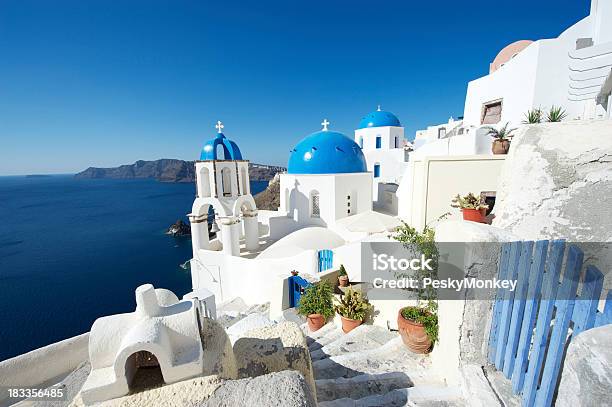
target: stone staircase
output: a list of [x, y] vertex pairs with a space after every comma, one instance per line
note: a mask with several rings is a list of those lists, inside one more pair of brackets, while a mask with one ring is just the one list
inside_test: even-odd
[[[303, 318], [288, 309], [283, 318], [299, 324], [306, 337], [311, 357], [316, 387], [318, 406], [326, 407], [423, 406], [467, 406], [459, 387], [450, 387], [433, 374], [429, 357], [412, 353], [406, 348], [398, 334], [381, 327], [369, 325], [363, 325], [346, 334], [335, 324], [331, 321], [316, 332], [310, 332]], [[274, 324], [273, 320], [266, 323], [262, 316], [267, 316], [268, 308], [264, 305], [244, 306], [238, 300], [230, 304], [221, 306], [219, 319], [225, 327], [236, 336], [238, 332], [256, 325]]]
[[313, 364], [318, 403], [320, 407], [419, 406], [465, 406], [460, 389], [448, 387], [443, 381], [432, 375], [429, 357], [412, 353], [405, 347], [397, 333], [377, 326], [363, 325], [346, 334], [336, 325], [330, 322], [317, 332], [310, 332], [305, 324], [301, 326], [307, 340]]

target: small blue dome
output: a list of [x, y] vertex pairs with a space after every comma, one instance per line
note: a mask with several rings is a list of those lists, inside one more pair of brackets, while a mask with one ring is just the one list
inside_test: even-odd
[[385, 111], [380, 110], [376, 110], [368, 114], [362, 118], [360, 122], [358, 127], [359, 129], [373, 127], [379, 127], [390, 126], [401, 127], [401, 124], [399, 120], [393, 113]]
[[301, 140], [291, 152], [288, 164], [288, 174], [321, 174], [352, 173], [367, 172], [366, 160], [360, 147], [354, 141], [343, 134], [338, 132], [324, 130], [313, 133]]
[[[223, 133], [218, 133], [215, 138], [205, 143], [200, 156], [200, 160], [242, 160], [242, 155], [236, 143], [226, 138]], [[223, 149], [223, 157], [218, 157], [218, 146], [221, 145]]]

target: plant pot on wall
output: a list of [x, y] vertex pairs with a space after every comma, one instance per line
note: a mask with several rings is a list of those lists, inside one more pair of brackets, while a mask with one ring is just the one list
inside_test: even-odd
[[462, 209], [461, 209], [463, 217], [463, 219], [467, 221], [471, 221], [479, 223], [485, 223], [485, 218], [486, 208], [484, 211], [479, 209], [472, 209], [464, 208]]
[[510, 146], [510, 141], [506, 139], [495, 139], [492, 144], [492, 150], [493, 154], [498, 155], [500, 155], [507, 154], [509, 150]]
[[347, 333], [351, 331], [362, 324], [362, 320], [357, 320], [351, 319], [341, 316], [342, 325], [342, 329], [344, 333]]
[[319, 314], [309, 314], [307, 317], [307, 321], [310, 332], [314, 332], [320, 329], [325, 323], [325, 318], [323, 315]]
[[432, 342], [425, 330], [423, 324], [407, 319], [402, 316], [402, 310], [399, 310], [397, 321], [398, 325], [398, 329], [403, 342], [412, 352], [422, 354], [429, 353], [432, 347]]

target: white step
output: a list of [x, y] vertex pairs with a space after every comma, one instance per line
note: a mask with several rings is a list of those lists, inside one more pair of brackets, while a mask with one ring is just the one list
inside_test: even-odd
[[343, 334], [333, 341], [323, 346], [319, 349], [311, 350], [311, 357], [313, 361], [319, 360], [331, 356], [335, 356], [352, 352], [358, 352], [378, 348], [393, 339], [398, 337], [398, 334], [381, 327], [375, 326], [362, 325], [356, 328], [347, 334]]
[[352, 352], [313, 361], [313, 367], [315, 379], [331, 379], [341, 377], [353, 377], [362, 374], [374, 374], [390, 372], [408, 372], [415, 383], [415, 378], [420, 379], [430, 377], [431, 363], [429, 356], [415, 354], [409, 351], [402, 342], [400, 336], [377, 348], [356, 352]]
[[407, 374], [400, 372], [390, 372], [376, 375], [364, 374], [349, 378], [325, 379], [316, 380], [317, 398], [319, 402], [332, 400], [345, 397], [353, 399], [357, 399], [376, 394], [385, 394], [393, 390], [403, 388], [412, 387], [413, 383], [410, 379]]
[[404, 406], [427, 407], [441, 406], [454, 407], [462, 407], [467, 405], [464, 399], [461, 398], [461, 393], [458, 388], [437, 386], [417, 386], [409, 388], [397, 389], [382, 395], [371, 395], [359, 399], [343, 398], [329, 401], [325, 401], [318, 403], [318, 407], [357, 407]]

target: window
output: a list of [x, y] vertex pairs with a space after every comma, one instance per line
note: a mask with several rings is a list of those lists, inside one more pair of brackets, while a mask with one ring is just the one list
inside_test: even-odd
[[394, 144], [395, 148], [399, 148], [399, 137], [396, 136], [394, 142]]
[[374, 178], [376, 178], [380, 177], [380, 164], [375, 164], [374, 167]]
[[380, 149], [382, 144], [382, 140], [381, 136], [377, 136], [376, 139], [376, 149]]
[[440, 127], [438, 130], [438, 139], [441, 139], [446, 137], [446, 129], [444, 127]]
[[359, 144], [360, 148], [364, 149], [363, 148], [363, 138], [362, 135], [359, 139]]
[[319, 193], [315, 191], [314, 190], [311, 194], [311, 217], [315, 218], [319, 218], [320, 216], [320, 206]]
[[502, 109], [502, 99], [486, 103], [483, 106], [481, 121], [481, 124], [494, 124], [499, 123], [501, 119]]

